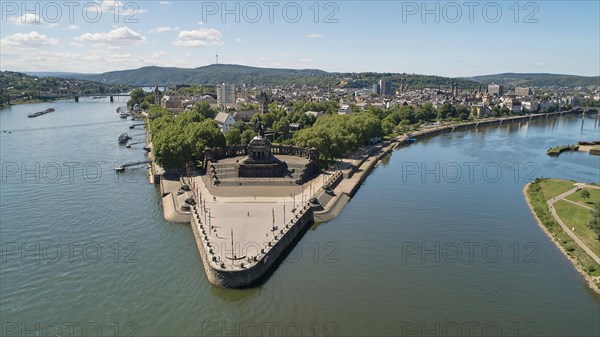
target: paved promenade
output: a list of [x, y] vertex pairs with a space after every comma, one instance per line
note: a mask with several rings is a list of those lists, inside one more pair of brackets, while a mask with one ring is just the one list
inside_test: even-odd
[[267, 248], [269, 243], [275, 239], [286, 225], [291, 225], [296, 216], [305, 208], [312, 194], [318, 193], [327, 176], [322, 174], [304, 185], [276, 186], [213, 186], [206, 176], [198, 176], [191, 178], [185, 178], [196, 194], [198, 203], [197, 209], [201, 220], [210, 230], [207, 236], [215, 249], [219, 262], [224, 262], [227, 268], [237, 268], [244, 262], [259, 254], [262, 248]]

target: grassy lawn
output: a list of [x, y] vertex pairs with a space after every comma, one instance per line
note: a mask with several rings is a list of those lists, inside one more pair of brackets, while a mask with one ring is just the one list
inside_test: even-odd
[[543, 195], [546, 201], [569, 190], [574, 188], [574, 182], [565, 180], [555, 179], [546, 179], [540, 182]]
[[596, 240], [596, 236], [587, 226], [591, 218], [591, 211], [585, 208], [575, 205], [563, 200], [561, 200], [553, 204], [559, 216], [570, 229], [575, 228], [574, 234], [578, 237], [594, 252], [600, 253], [600, 241]]
[[[530, 200], [530, 206], [539, 218], [543, 225], [567, 252], [569, 256], [575, 259], [577, 264], [586, 272], [592, 276], [600, 276], [600, 265], [595, 262], [586, 252], [577, 245], [559, 225], [555, 220], [551, 214], [546, 203], [547, 200], [568, 190], [573, 188], [573, 182], [555, 179], [538, 179], [531, 184], [526, 192]], [[556, 203], [556, 207], [560, 207], [560, 203]], [[563, 220], [567, 223], [567, 218]], [[576, 228], [576, 232], [580, 229]], [[568, 202], [564, 201], [563, 202], [568, 204]], [[573, 207], [578, 207], [574, 204]]]
[[586, 206], [591, 207], [594, 202], [600, 202], [600, 189], [588, 188], [584, 189], [587, 190], [590, 194], [590, 198], [584, 200], [581, 196], [581, 191], [576, 192], [567, 197], [566, 199], [579, 203]]

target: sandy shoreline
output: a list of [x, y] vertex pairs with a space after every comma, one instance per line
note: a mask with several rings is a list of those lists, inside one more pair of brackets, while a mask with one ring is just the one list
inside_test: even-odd
[[563, 254], [563, 255], [567, 257], [577, 271], [583, 276], [587, 283], [590, 288], [595, 292], [600, 295], [600, 288], [596, 285], [597, 279], [591, 276], [585, 272], [583, 268], [575, 258], [571, 257], [557, 239], [546, 227], [538, 217], [534, 209], [533, 208], [527, 193], [529, 187], [531, 183], [525, 185], [523, 190], [523, 194], [530, 210], [534, 216], [539, 226]]

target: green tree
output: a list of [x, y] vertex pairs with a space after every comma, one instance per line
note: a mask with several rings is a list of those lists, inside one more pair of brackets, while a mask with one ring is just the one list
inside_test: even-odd
[[251, 140], [255, 137], [256, 133], [254, 130], [248, 129], [244, 131], [243, 131], [241, 135], [241, 144], [245, 145], [249, 144]]
[[145, 98], [145, 93], [141, 88], [137, 88], [133, 90], [132, 90], [130, 94], [130, 101], [128, 102], [128, 106], [132, 106], [136, 104], [141, 104], [142, 102]]
[[192, 111], [186, 111], [179, 114], [176, 119], [176, 123], [183, 129], [186, 125], [193, 123], [198, 123], [206, 119], [206, 117], [198, 112], [194, 110]]
[[470, 114], [468, 109], [464, 106], [463, 105], [459, 105], [456, 109], [456, 114], [459, 118], [463, 120], [467, 120], [468, 119]]
[[158, 164], [169, 170], [174, 170], [181, 169], [191, 158], [191, 153], [190, 148], [185, 136], [180, 131], [178, 127], [174, 124], [170, 124], [166, 126], [158, 133], [153, 133], [153, 149], [155, 154], [155, 158]]
[[283, 117], [273, 124], [273, 128], [278, 132], [284, 134], [288, 133], [290, 128], [290, 123], [288, 118], [287, 117]]
[[585, 200], [586, 199], [590, 198], [590, 193], [587, 189], [583, 189], [580, 193], [581, 198]]
[[438, 109], [438, 112], [437, 119], [440, 120], [448, 119], [457, 117], [456, 110], [454, 106], [450, 103], [446, 102]]
[[388, 135], [392, 133], [397, 125], [394, 119], [390, 114], [389, 116], [385, 117], [381, 123], [383, 131], [384, 134]]
[[501, 112], [499, 107], [498, 106], [494, 106], [492, 109], [492, 116], [495, 117], [499, 117], [501, 116]]
[[225, 133], [226, 145], [228, 146], [232, 146], [241, 144], [241, 133], [239, 129], [235, 128], [231, 128]]
[[428, 102], [419, 107], [419, 108], [415, 116], [417, 120], [422, 121], [430, 121], [434, 120], [437, 116], [437, 112], [433, 106], [432, 103]]
[[193, 157], [198, 160], [203, 160], [205, 148], [221, 147], [225, 146], [226, 142], [225, 138], [217, 124], [212, 119], [206, 119], [199, 123], [192, 123], [185, 126], [183, 130], [185, 135], [185, 140], [189, 145]]
[[233, 128], [239, 129], [240, 133], [243, 133], [248, 127], [243, 121], [239, 120], [233, 124]]
[[214, 119], [217, 113], [212, 109], [208, 103], [204, 101], [196, 102], [196, 103], [193, 110], [202, 115], [206, 118], [210, 119]]
[[599, 239], [600, 241], [600, 202], [595, 202], [593, 205], [593, 210], [590, 212], [592, 213], [592, 217], [588, 225], [588, 226], [592, 231], [596, 233], [598, 241]]

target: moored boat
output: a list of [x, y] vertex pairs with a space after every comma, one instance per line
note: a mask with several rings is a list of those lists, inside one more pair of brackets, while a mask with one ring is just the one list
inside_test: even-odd
[[119, 144], [123, 144], [127, 143], [128, 140], [131, 139], [131, 138], [128, 133], [122, 133], [118, 138], [118, 140]]

